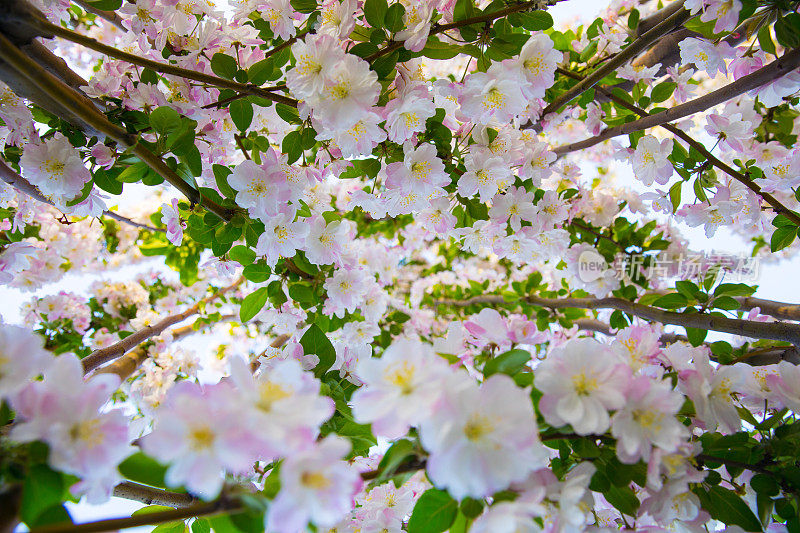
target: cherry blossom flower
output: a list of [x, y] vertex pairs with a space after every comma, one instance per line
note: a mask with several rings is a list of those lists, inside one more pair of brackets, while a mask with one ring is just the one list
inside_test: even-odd
[[285, 173], [279, 165], [276, 154], [272, 150], [263, 156], [266, 160], [260, 166], [249, 159], [239, 164], [228, 178], [228, 184], [237, 192], [235, 200], [240, 207], [247, 208], [252, 216], [266, 220], [275, 215], [284, 207], [289, 199], [290, 193]]
[[344, 317], [345, 311], [353, 313], [362, 300], [367, 288], [366, 278], [364, 272], [360, 270], [337, 269], [332, 277], [326, 279], [323, 285], [327, 293], [328, 297], [325, 304], [327, 310], [337, 316]]
[[297, 250], [303, 247], [310, 228], [304, 219], [294, 221], [294, 217], [287, 213], [279, 213], [266, 221], [264, 231], [259, 237], [256, 248], [256, 254], [265, 256], [266, 263], [273, 268], [280, 257], [289, 258], [294, 256]]
[[481, 124], [502, 124], [508, 122], [525, 110], [525, 98], [520, 88], [518, 81], [505, 73], [501, 64], [493, 64], [487, 72], [476, 72], [468, 75], [464, 83], [464, 90], [460, 100], [462, 111], [471, 121]]
[[513, 177], [509, 168], [502, 158], [495, 156], [487, 150], [476, 151], [465, 155], [465, 164], [467, 171], [458, 179], [458, 193], [465, 197], [469, 197], [478, 192], [481, 202], [487, 202], [499, 191], [503, 191], [512, 181]]
[[635, 151], [631, 157], [631, 162], [636, 178], [640, 180], [643, 184], [648, 186], [652, 185], [654, 181], [662, 185], [667, 184], [673, 173], [673, 168], [668, 158], [672, 151], [673, 147], [673, 142], [669, 139], [665, 139], [660, 142], [652, 135], [647, 135], [639, 140]]
[[161, 210], [162, 214], [161, 220], [167, 227], [167, 240], [176, 246], [180, 246], [183, 238], [183, 232], [185, 225], [181, 220], [178, 205], [178, 199], [173, 199], [171, 204], [162, 204]]
[[337, 63], [344, 58], [344, 52], [339, 46], [336, 40], [327, 35], [319, 33], [307, 35], [304, 39], [296, 41], [292, 46], [292, 51], [297, 60], [295, 67], [287, 72], [287, 85], [293, 94], [300, 98], [311, 99], [319, 95], [323, 90], [326, 79], [326, 67]]
[[430, 22], [436, 6], [435, 2], [429, 2], [425, 1], [419, 2], [408, 0], [403, 3], [406, 9], [403, 18], [404, 29], [395, 34], [394, 39], [399, 42], [404, 42], [404, 47], [408, 50], [414, 52], [419, 52], [424, 48], [429, 36], [430, 28]]
[[398, 188], [406, 192], [416, 191], [423, 195], [434, 194], [443, 187], [450, 183], [450, 178], [445, 171], [444, 165], [437, 155], [436, 149], [432, 144], [423, 143], [415, 148], [408, 144], [404, 145], [404, 161], [391, 163], [386, 166], [386, 186], [392, 188]]
[[464, 375], [444, 386], [445, 395], [431, 416], [420, 424], [420, 438], [423, 446], [429, 453], [426, 472], [435, 486], [445, 488], [454, 498], [461, 499], [467, 496], [481, 498], [507, 488], [512, 483], [524, 480], [530, 472], [544, 465], [546, 454], [538, 436], [532, 404], [526, 391], [516, 386], [511, 378], [503, 374], [494, 374], [479, 386]]
[[407, 89], [402, 95], [388, 103], [385, 108], [386, 118], [386, 126], [388, 130], [388, 139], [394, 142], [402, 143], [411, 138], [414, 133], [423, 133], [426, 128], [426, 120], [434, 115], [436, 111], [435, 105], [428, 95], [427, 87], [423, 84], [419, 84]]
[[442, 393], [442, 382], [450, 373], [443, 359], [436, 355], [430, 346], [419, 341], [405, 340], [398, 340], [385, 350], [380, 359], [370, 358], [361, 359], [356, 367], [356, 374], [365, 385], [354, 393], [351, 401], [355, 418], [362, 423], [371, 423], [376, 434], [392, 439], [397, 438], [405, 434], [411, 426], [415, 426], [427, 419]]
[[344, 250], [346, 236], [348, 229], [341, 221], [334, 221], [328, 224], [325, 221], [322, 217], [313, 217], [306, 222], [309, 229], [305, 243], [304, 250], [309, 261], [315, 264], [320, 265], [335, 263], [339, 261]]
[[738, 24], [740, 11], [742, 7], [740, 0], [708, 0], [707, 4], [704, 11], [700, 17], [701, 22], [706, 22], [715, 21], [714, 32], [716, 34], [727, 31], [731, 31], [735, 29]]
[[294, 533], [305, 528], [309, 521], [319, 528], [332, 527], [349, 513], [354, 503], [354, 498], [362, 484], [359, 474], [353, 467], [341, 460], [350, 451], [350, 443], [341, 437], [330, 435], [316, 444], [287, 458], [281, 465], [280, 470], [281, 490], [271, 504], [265, 518], [267, 531], [279, 533]]
[[523, 81], [522, 89], [528, 99], [543, 98], [546, 90], [554, 84], [554, 76], [557, 65], [563, 60], [562, 53], [554, 49], [554, 44], [551, 38], [543, 33], [534, 33], [521, 49], [519, 56], [505, 61], [506, 67], [513, 71], [518, 72]]
[[576, 339], [563, 346], [555, 349], [535, 370], [535, 387], [543, 393], [539, 407], [548, 422], [556, 427], [570, 424], [579, 435], [601, 434], [609, 428], [610, 422], [608, 410], [623, 408], [626, 402], [625, 391], [631, 378], [630, 369], [604, 345], [592, 339]]
[[716, 45], [704, 39], [689, 37], [679, 43], [681, 60], [683, 64], [694, 64], [698, 69], [703, 70], [710, 76], [713, 77], [719, 72], [723, 74], [727, 74], [727, 70], [726, 59], [732, 59], [736, 56], [733, 49], [727, 42], [723, 41]]
[[534, 196], [534, 192], [526, 192], [524, 188], [509, 187], [505, 194], [497, 194], [492, 201], [492, 206], [489, 211], [489, 217], [498, 222], [504, 222], [508, 220], [512, 229], [516, 232], [520, 230], [522, 220], [532, 222], [535, 218], [537, 214], [537, 209], [533, 202]]
[[45, 195], [60, 205], [64, 205], [80, 193], [86, 183], [91, 181], [91, 174], [84, 164], [79, 153], [64, 135], [58, 133], [43, 142], [26, 144], [20, 162], [23, 171], [23, 175]]
[[683, 404], [683, 396], [674, 390], [668, 382], [654, 380], [644, 376], [638, 376], [631, 381], [626, 393], [627, 401], [623, 407], [613, 415], [611, 426], [612, 433], [617, 439], [617, 455], [622, 462], [630, 464], [649, 459], [651, 447], [655, 445], [667, 452], [675, 452], [680, 444], [688, 437], [688, 431], [675, 416]]
[[723, 433], [734, 433], [739, 430], [741, 423], [739, 415], [733, 402], [732, 393], [738, 390], [738, 385], [743, 379], [740, 367], [725, 366], [714, 369], [710, 364], [706, 351], [698, 351], [695, 356], [693, 368], [679, 372], [680, 388], [694, 404], [697, 417], [709, 431], [717, 430]]

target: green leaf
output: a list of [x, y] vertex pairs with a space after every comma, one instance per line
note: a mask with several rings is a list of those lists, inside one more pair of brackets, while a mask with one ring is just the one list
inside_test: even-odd
[[386, 14], [388, 10], [388, 5], [386, 0], [366, 0], [363, 7], [365, 18], [371, 27], [376, 28], [380, 28], [383, 26]]
[[111, 176], [105, 169], [100, 168], [93, 174], [93, 181], [96, 186], [105, 191], [115, 195], [120, 195], [123, 191], [123, 183]]
[[243, 299], [240, 310], [240, 318], [242, 322], [247, 322], [257, 315], [262, 310], [268, 299], [267, 287], [261, 287]]
[[272, 58], [266, 58], [252, 65], [248, 70], [248, 79], [250, 83], [259, 86], [263, 84], [268, 80], [274, 69], [274, 62]]
[[408, 533], [441, 533], [447, 530], [454, 523], [458, 510], [458, 502], [451, 497], [448, 493], [434, 488], [426, 491], [419, 499], [415, 505], [408, 523]]
[[405, 14], [405, 7], [400, 3], [393, 3], [388, 9], [384, 18], [385, 27], [392, 32], [399, 32], [404, 28], [403, 17]]
[[19, 514], [21, 519], [29, 526], [35, 525], [38, 517], [46, 510], [61, 503], [65, 490], [63, 478], [61, 474], [52, 470], [43, 464], [37, 464], [30, 467], [24, 482]]
[[220, 192], [226, 197], [231, 198], [235, 198], [236, 192], [228, 183], [227, 177], [233, 172], [229, 167], [217, 164], [213, 164], [212, 168], [217, 186]]
[[138, 162], [125, 168], [117, 177], [118, 181], [126, 183], [134, 183], [142, 180], [148, 173], [150, 169], [146, 163], [142, 162]]
[[520, 372], [531, 359], [531, 354], [523, 350], [514, 349], [501, 354], [496, 357], [489, 360], [484, 366], [483, 370], [484, 376], [488, 378], [490, 376], [497, 373], [503, 373], [512, 376]]
[[674, 213], [680, 207], [681, 199], [681, 189], [684, 181], [678, 181], [670, 188], [669, 193], [670, 200], [672, 204]]
[[650, 98], [652, 103], [657, 103], [665, 101], [671, 97], [677, 86], [677, 84], [673, 82], [663, 82], [653, 87]]
[[750, 484], [754, 491], [760, 494], [763, 494], [767, 496], [775, 496], [779, 494], [780, 490], [780, 486], [773, 476], [766, 474], [758, 473], [753, 476], [750, 481]]
[[288, 292], [290, 297], [295, 301], [302, 304], [308, 304], [312, 305], [316, 303], [316, 297], [314, 292], [310, 285], [306, 283], [295, 283], [290, 285], [289, 284]]
[[610, 504], [620, 511], [630, 516], [636, 516], [640, 503], [632, 489], [627, 486], [619, 486], [611, 484], [607, 491], [603, 492], [603, 495]]
[[309, 14], [315, 11], [317, 7], [317, 0], [291, 0], [290, 3], [293, 8], [300, 13]]
[[238, 66], [235, 58], [222, 53], [216, 53], [212, 58], [210, 63], [212, 71], [218, 76], [227, 79], [233, 79], [238, 70]]
[[674, 309], [686, 307], [688, 303], [687, 297], [680, 293], [672, 293], [660, 297], [652, 303], [653, 306], [668, 309]]
[[280, 118], [287, 122], [291, 124], [301, 124], [302, 122], [299, 117], [299, 114], [296, 108], [286, 105], [287, 104], [278, 103], [276, 106], [276, 111]]
[[150, 125], [155, 132], [163, 135], [167, 135], [179, 129], [181, 125], [181, 117], [175, 110], [167, 106], [161, 106], [152, 111], [149, 117], [149, 121]]
[[247, 279], [256, 283], [260, 283], [266, 281], [271, 274], [271, 270], [264, 260], [259, 260], [258, 262], [245, 266], [243, 272], [243, 276]]
[[776, 48], [775, 44], [772, 39], [769, 25], [766, 25], [760, 29], [757, 35], [759, 45], [764, 52], [774, 55], [777, 55]]
[[98, 10], [105, 11], [114, 11], [118, 9], [122, 6], [123, 0], [87, 0], [87, 4], [92, 7]]
[[553, 27], [554, 21], [551, 15], [547, 12], [543, 10], [538, 10], [528, 13], [522, 13], [522, 24], [524, 28], [530, 31], [541, 31], [549, 29]]
[[211, 526], [208, 520], [204, 518], [198, 518], [192, 522], [191, 529], [192, 533], [211, 533]]
[[791, 245], [797, 235], [798, 226], [791, 225], [779, 226], [772, 235], [770, 242], [770, 247], [772, 252], [776, 252]]
[[253, 116], [253, 108], [251, 103], [244, 99], [239, 99], [230, 103], [229, 110], [231, 117], [231, 119], [240, 131], [246, 131], [252, 122]]
[[378, 466], [380, 474], [376, 481], [378, 485], [383, 481], [392, 477], [397, 468], [409, 458], [415, 456], [413, 443], [406, 439], [401, 439], [392, 444], [386, 452], [380, 462]]
[[229, 258], [244, 266], [252, 264], [256, 257], [256, 253], [249, 247], [242, 245], [236, 245], [228, 253]]
[[384, 79], [388, 79], [391, 74], [395, 72], [396, 65], [399, 59], [399, 51], [395, 50], [395, 51], [380, 57], [373, 62], [371, 68], [377, 73], [379, 78]]
[[319, 362], [314, 370], [315, 376], [320, 377], [328, 371], [336, 360], [336, 355], [334, 347], [319, 326], [312, 324], [301, 338], [300, 343], [303, 346], [305, 355], [316, 354], [319, 358]]
[[729, 525], [738, 525], [746, 531], [755, 532], [763, 531], [759, 520], [742, 499], [735, 492], [716, 485], [710, 487], [705, 492], [701, 487], [695, 491], [700, 499], [703, 508], [715, 519]]
[[126, 478], [133, 481], [152, 486], [166, 489], [165, 476], [167, 468], [152, 458], [140, 452], [138, 452], [125, 459], [118, 467], [119, 472]]

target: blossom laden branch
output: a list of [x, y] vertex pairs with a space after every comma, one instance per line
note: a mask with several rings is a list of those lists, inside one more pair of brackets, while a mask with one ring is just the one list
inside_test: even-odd
[[208, 74], [145, 58], [123, 51], [71, 30], [56, 25], [38, 17], [33, 19], [32, 23], [45, 34], [54, 35], [91, 49], [110, 57], [153, 70], [160, 73], [186, 78], [220, 88], [230, 89], [243, 94], [255, 96], [294, 107], [297, 107], [297, 100], [273, 92], [251, 84], [245, 84]]
[[244, 278], [239, 278], [237, 281], [227, 287], [220, 289], [213, 294], [199, 301], [181, 313], [167, 317], [153, 325], [141, 329], [116, 343], [93, 352], [82, 361], [84, 372], [88, 373], [105, 363], [117, 358], [123, 355], [137, 345], [154, 336], [158, 335], [169, 327], [182, 321], [199, 312], [207, 304], [217, 299], [237, 287], [243, 282]]
[[153, 487], [133, 482], [127, 481], [118, 485], [114, 488], [113, 495], [120, 498], [141, 502], [150, 505], [160, 505], [178, 508], [186, 508], [198, 502], [195, 497], [187, 493], [179, 493]]
[[786, 53], [775, 61], [765, 66], [760, 69], [714, 91], [685, 103], [655, 114], [618, 126], [608, 128], [596, 136], [572, 144], [555, 147], [554, 152], [559, 156], [585, 149], [615, 137], [628, 134], [664, 124], [701, 112], [771, 82], [800, 67], [800, 47]]
[[544, 109], [542, 113], [543, 117], [567, 104], [598, 83], [608, 75], [646, 49], [662, 36], [690, 18], [689, 12], [682, 8], [683, 2], [679, 1], [666, 9], [675, 9], [674, 13], [635, 40], [619, 53], [607, 61], [600, 67], [557, 98]]
[[[800, 324], [781, 322], [759, 322], [698, 313], [678, 313], [659, 309], [616, 297], [598, 298], [570, 298], [552, 299], [530, 295], [521, 299], [528, 304], [553, 309], [568, 308], [591, 309], [614, 309], [646, 320], [650, 320], [666, 324], [698, 329], [715, 331], [759, 339], [768, 339], [788, 342], [800, 346]], [[461, 300], [444, 299], [436, 301], [436, 305], [450, 305], [458, 307], [465, 307], [471, 305], [500, 305], [509, 303], [500, 296], [487, 295]]]

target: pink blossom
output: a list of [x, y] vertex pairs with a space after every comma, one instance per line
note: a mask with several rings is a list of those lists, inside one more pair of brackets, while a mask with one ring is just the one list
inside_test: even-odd
[[170, 204], [163, 204], [161, 209], [162, 215], [161, 220], [167, 227], [167, 237], [168, 241], [179, 247], [182, 241], [185, 224], [181, 219], [178, 206], [178, 199], [174, 198]]

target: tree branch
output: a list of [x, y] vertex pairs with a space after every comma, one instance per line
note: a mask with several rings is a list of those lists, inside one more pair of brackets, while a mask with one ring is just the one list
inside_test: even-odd
[[56, 524], [32, 529], [30, 533], [92, 533], [110, 531], [141, 526], [152, 525], [225, 512], [235, 511], [241, 509], [241, 504], [234, 500], [220, 499], [215, 501], [193, 505], [180, 509], [141, 514], [129, 517], [104, 520], [80, 524]]
[[[129, 377], [150, 357], [146, 346], [142, 343], [134, 349], [109, 364], [96, 369], [93, 374], [115, 374], [120, 377], [121, 381], [125, 381]], [[171, 333], [173, 342], [177, 341], [199, 330], [194, 329], [193, 325], [188, 325], [177, 329]], [[215, 324], [236, 318], [236, 315], [225, 315]], [[205, 328], [213, 324], [205, 324]]]
[[152, 326], [148, 326], [135, 332], [129, 336], [109, 346], [95, 351], [82, 360], [84, 372], [88, 373], [105, 363], [118, 358], [137, 345], [154, 336], [158, 335], [171, 326], [184, 320], [200, 311], [201, 307], [215, 300], [229, 291], [236, 288], [243, 282], [244, 278], [239, 278], [237, 281], [227, 287], [218, 290], [213, 294], [202, 299], [181, 313], [167, 317]]
[[[0, 159], [0, 180], [13, 187], [18, 191], [29, 196], [34, 199], [41, 202], [55, 207], [54, 203], [43, 195], [37, 188], [8, 166], [5, 162]], [[103, 214], [108, 217], [123, 223], [151, 231], [165, 233], [166, 229], [153, 227], [146, 224], [139, 223], [107, 209]]]
[[118, 485], [114, 488], [113, 495], [120, 498], [141, 502], [150, 505], [160, 505], [178, 508], [186, 508], [199, 501], [190, 494], [173, 492], [133, 482], [127, 481]]
[[175, 173], [163, 160], [140, 143], [138, 137], [130, 135], [122, 128], [110, 122], [106, 116], [95, 108], [83, 95], [60, 80], [29, 58], [4, 35], [0, 34], [0, 58], [16, 70], [20, 76], [25, 77], [70, 112], [76, 115], [103, 134], [115, 140], [122, 145], [129, 148], [131, 152], [181, 192], [194, 203], [199, 203], [207, 209], [225, 220], [229, 220], [233, 215], [232, 210], [221, 206], [203, 196], [187, 182]]
[[[553, 5], [563, 0], [531, 0], [496, 11], [442, 25], [434, 24], [431, 28], [429, 35], [432, 36], [450, 30], [470, 25], [490, 22], [516, 12], [525, 11], [532, 8], [537, 9]], [[403, 46], [404, 41], [390, 41], [386, 47], [365, 58], [365, 60], [371, 63], [376, 59], [390, 53]]]
[[784, 54], [780, 58], [756, 71], [712, 92], [675, 107], [666, 110], [616, 127], [608, 128], [596, 136], [574, 143], [554, 148], [554, 152], [560, 156], [590, 147], [609, 139], [675, 121], [690, 115], [703, 111], [754, 89], [758, 88], [779, 78], [800, 66], [800, 47]]
[[[762, 191], [760, 186], [755, 183], [745, 175], [737, 171], [713, 155], [704, 145], [687, 134], [682, 130], [670, 124], [660, 124], [660, 126], [685, 142], [702, 154], [710, 163], [744, 185], [765, 201], [778, 213], [782, 214], [796, 224], [800, 225], [800, 216], [789, 209], [772, 195]], [[642, 109], [616, 96], [601, 85], [595, 90], [620, 106], [636, 113], [643, 117], [653, 116]], [[580, 76], [564, 69], [559, 68], [558, 73], [580, 80]]]
[[57, 36], [76, 43], [116, 59], [147, 68], [163, 74], [173, 75], [196, 81], [217, 87], [230, 89], [238, 92], [256, 96], [279, 103], [285, 104], [293, 107], [297, 107], [297, 100], [262, 89], [255, 85], [239, 83], [212, 75], [145, 58], [128, 53], [68, 29], [51, 23], [39, 17], [34, 17], [32, 24], [46, 34]]
[[[648, 47], [659, 38], [690, 18], [689, 12], [684, 9], [677, 9], [674, 13], [635, 40], [619, 53], [614, 56], [593, 72], [557, 98], [542, 111], [542, 118], [567, 104], [598, 83], [609, 74], [626, 63]], [[684, 3], [680, 0], [680, 7]]]
[[[711, 330], [758, 339], [768, 339], [788, 342], [800, 346], [800, 324], [781, 322], [759, 322], [698, 313], [679, 313], [663, 310], [614, 297], [600, 298], [573, 298], [551, 299], [530, 295], [523, 299], [527, 304], [553, 309], [568, 308], [593, 309], [614, 309], [643, 319], [666, 324], [705, 330]], [[487, 295], [461, 300], [444, 299], [436, 301], [436, 305], [449, 305], [460, 307], [478, 304], [489, 305], [498, 305], [509, 304], [501, 296]]]

